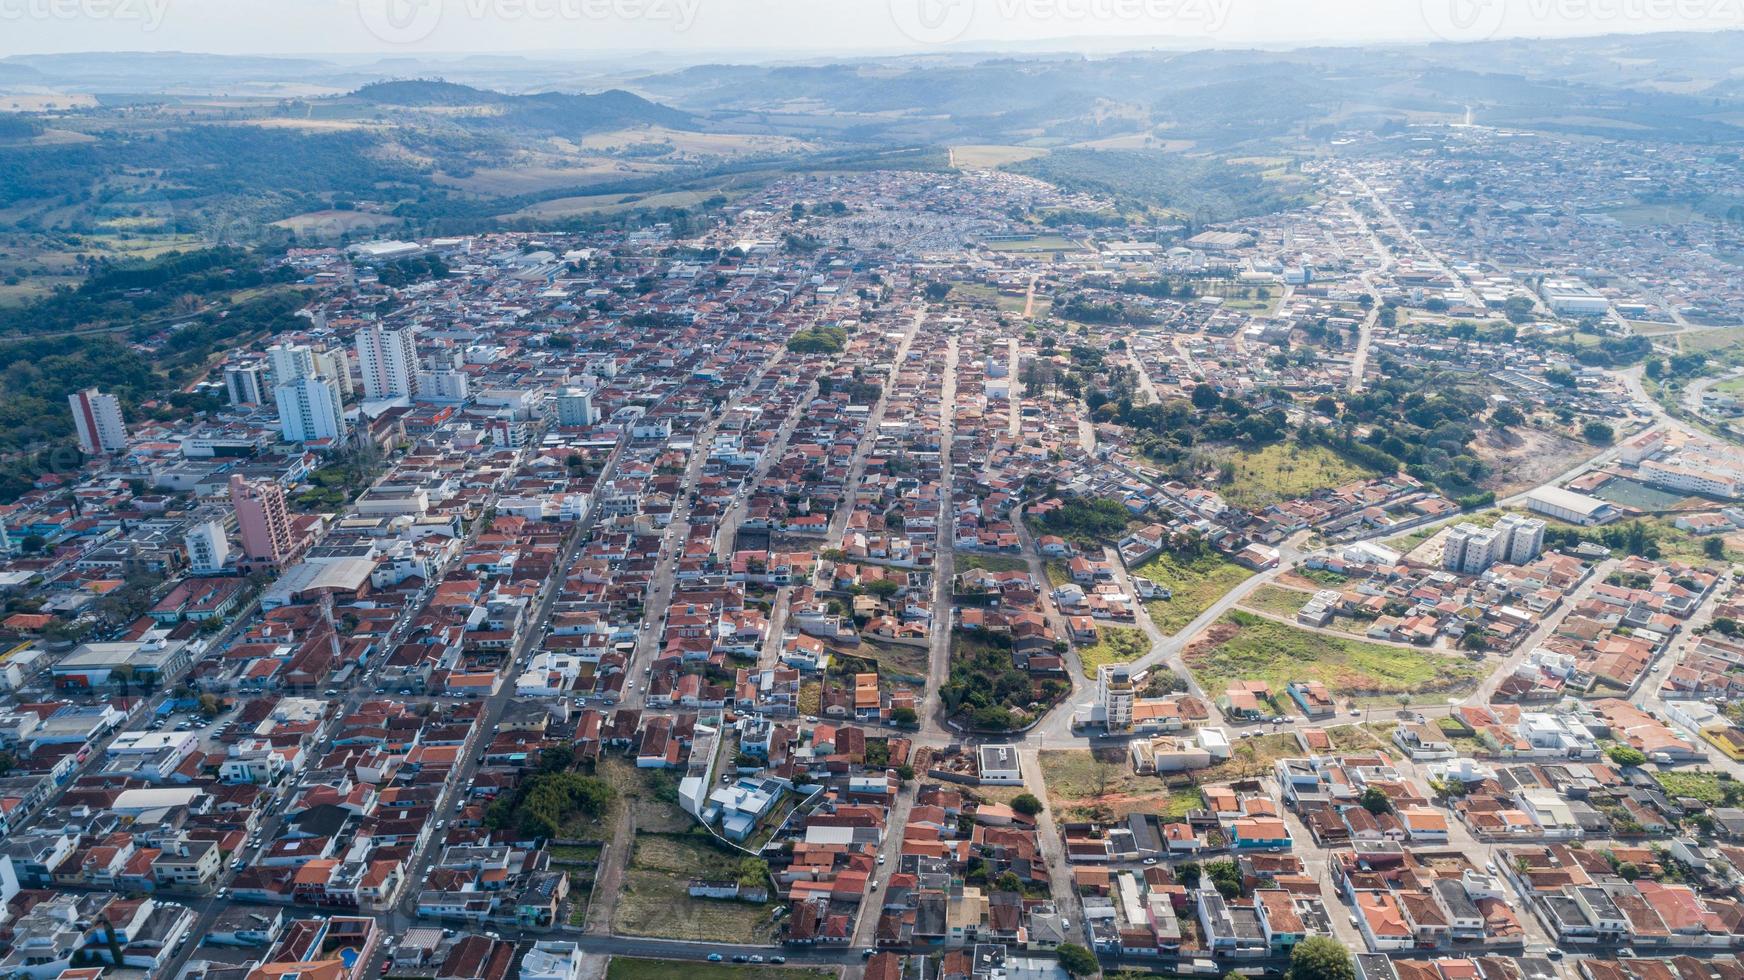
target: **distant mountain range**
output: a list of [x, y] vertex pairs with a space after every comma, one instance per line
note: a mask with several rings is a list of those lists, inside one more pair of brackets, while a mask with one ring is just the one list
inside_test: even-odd
[[439, 79], [390, 81], [368, 84], [344, 99], [405, 109], [458, 108], [472, 106], [491, 109], [490, 113], [449, 117], [465, 127], [508, 128], [559, 134], [575, 134], [642, 125], [684, 129], [695, 126], [692, 114], [666, 107], [621, 89], [578, 95], [555, 92], [520, 95], [484, 90]]

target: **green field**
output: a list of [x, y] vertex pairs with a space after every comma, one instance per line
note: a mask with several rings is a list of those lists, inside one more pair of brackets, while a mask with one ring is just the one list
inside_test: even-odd
[[1709, 771], [1664, 771], [1653, 774], [1668, 797], [1687, 797], [1697, 799], [1710, 806], [1731, 806], [1726, 789], [1728, 784], [1734, 789], [1730, 796], [1735, 799], [1744, 789], [1741, 785], [1717, 772]]
[[1141, 628], [1104, 626], [1098, 628], [1099, 638], [1095, 644], [1080, 648], [1078, 652], [1084, 673], [1087, 677], [1094, 678], [1100, 665], [1131, 662], [1148, 653], [1150, 648], [1149, 639]]
[[1290, 588], [1267, 584], [1256, 589], [1242, 600], [1240, 605], [1259, 611], [1282, 617], [1294, 617], [1303, 605], [1311, 598], [1313, 594]]
[[774, 938], [775, 928], [769, 917], [777, 903], [756, 904], [734, 901], [690, 898], [686, 889], [690, 877], [736, 877], [737, 858], [697, 836], [638, 834], [612, 925], [614, 933], [694, 941], [711, 941], [749, 945], [766, 944]]
[[1172, 591], [1172, 599], [1147, 601], [1146, 608], [1157, 628], [1165, 634], [1174, 634], [1183, 629], [1221, 597], [1252, 576], [1252, 571], [1215, 553], [1190, 560], [1165, 553], [1141, 565], [1134, 573]]
[[1219, 494], [1231, 505], [1254, 511], [1280, 501], [1303, 496], [1316, 489], [1336, 486], [1372, 477], [1375, 472], [1346, 461], [1331, 450], [1321, 446], [1302, 446], [1292, 441], [1270, 445], [1260, 449], [1229, 453], [1223, 460], [1233, 468], [1233, 479], [1219, 489]]
[[1691, 330], [1680, 334], [1677, 339], [1680, 349], [1686, 352], [1702, 351], [1713, 352], [1736, 346], [1744, 347], [1744, 328], [1717, 328], [1715, 329]]
[[1047, 152], [1046, 148], [993, 144], [970, 144], [951, 147], [951, 160], [958, 169], [990, 169], [1042, 155]]
[[1278, 692], [1293, 680], [1319, 680], [1338, 695], [1451, 694], [1468, 691], [1486, 669], [1461, 656], [1380, 644], [1297, 628], [1249, 613], [1231, 611], [1195, 640], [1184, 655], [1190, 669], [1208, 692], [1221, 692], [1234, 680], [1263, 680]]
[[1079, 243], [1059, 235], [1038, 235], [1032, 239], [1020, 240], [1004, 240], [983, 243], [989, 251], [1003, 252], [1068, 252], [1081, 250]]
[[839, 977], [839, 971], [832, 969], [775, 966], [763, 964], [738, 964], [650, 959], [613, 956], [606, 972], [606, 980], [670, 980], [675, 977], [683, 977], [687, 980], [823, 980]]
[[955, 558], [958, 573], [977, 569], [995, 573], [1028, 570], [1028, 562], [1023, 558], [1006, 555], [989, 555], [958, 552]]

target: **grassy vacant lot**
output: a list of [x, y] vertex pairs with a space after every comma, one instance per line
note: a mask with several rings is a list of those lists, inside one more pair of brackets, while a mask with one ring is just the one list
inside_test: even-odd
[[1302, 750], [1293, 733], [1279, 733], [1234, 740], [1229, 758], [1193, 775], [1201, 784], [1212, 784], [1260, 776], [1271, 772], [1276, 760], [1301, 756]]
[[1164, 816], [1180, 816], [1204, 803], [1196, 788], [1171, 791], [1161, 777], [1135, 775], [1122, 749], [1115, 747], [1102, 749], [1045, 750], [1039, 753], [1039, 761], [1050, 802], [1056, 816], [1065, 819], [1100, 817], [1116, 818], [1135, 812], [1157, 813]]
[[990, 169], [1043, 155], [1048, 151], [1044, 148], [993, 144], [970, 144], [951, 147], [951, 159], [958, 169]]
[[1226, 460], [1234, 471], [1232, 481], [1218, 490], [1230, 504], [1250, 509], [1259, 509], [1276, 502], [1302, 496], [1317, 488], [1332, 487], [1374, 476], [1373, 472], [1345, 460], [1327, 448], [1319, 446], [1302, 446], [1293, 441], [1266, 446], [1262, 449], [1230, 453]]
[[825, 980], [841, 975], [837, 969], [785, 967], [756, 964], [749, 965], [666, 960], [613, 956], [608, 967], [605, 980], [666, 980], [681, 976], [691, 980]]
[[1254, 572], [1219, 555], [1209, 555], [1189, 560], [1165, 553], [1141, 565], [1134, 573], [1172, 591], [1172, 599], [1147, 602], [1146, 608], [1159, 630], [1166, 634], [1173, 634], [1183, 629], [1217, 600], [1251, 576]]
[[1744, 329], [1732, 327], [1689, 331], [1679, 335], [1677, 341], [1680, 349], [1686, 352], [1700, 351], [1713, 352], [1739, 345], [1744, 345]]
[[755, 945], [771, 942], [775, 932], [769, 917], [776, 904], [690, 898], [686, 890], [690, 877], [737, 877], [738, 859], [697, 836], [638, 834], [612, 925], [617, 934]]
[[1261, 586], [1250, 593], [1242, 600], [1241, 605], [1256, 610], [1278, 616], [1293, 617], [1308, 600], [1312, 598], [1312, 594], [1291, 588], [1267, 584]]
[[1123, 663], [1133, 661], [1147, 653], [1150, 648], [1149, 639], [1142, 629], [1127, 627], [1100, 626], [1098, 641], [1092, 645], [1080, 648], [1078, 652], [1085, 675], [1094, 679], [1100, 664]]
[[1071, 252], [1081, 250], [1078, 242], [1058, 235], [1041, 234], [1032, 239], [1011, 241], [996, 241], [984, 243], [984, 247], [992, 251], [1019, 252]]
[[1184, 655], [1189, 667], [1208, 692], [1221, 692], [1233, 680], [1264, 680], [1279, 692], [1291, 680], [1319, 680], [1337, 695], [1376, 695], [1462, 692], [1469, 689], [1484, 669], [1461, 656], [1373, 643], [1295, 627], [1244, 612], [1232, 611], [1195, 639]]
[[1712, 771], [1665, 771], [1653, 773], [1668, 797], [1688, 797], [1697, 799], [1710, 806], [1732, 805], [1727, 801], [1726, 784], [1732, 783], [1734, 799], [1744, 789], [1734, 781], [1728, 780], [1720, 773]]
[[960, 572], [972, 570], [982, 570], [994, 573], [1017, 571], [1028, 571], [1028, 562], [1020, 557], [1005, 555], [992, 555], [958, 552], [955, 557], [956, 570]]
[[844, 655], [833, 659], [832, 664], [847, 667], [853, 660], [873, 660], [876, 670], [884, 681], [923, 679], [927, 676], [930, 660], [928, 647], [863, 639], [861, 643]]
[[[632, 826], [639, 832], [656, 833], [677, 833], [689, 829], [695, 821], [677, 805], [677, 776], [660, 770], [637, 769], [631, 761], [619, 756], [602, 756], [595, 768], [595, 774], [611, 783], [617, 794], [614, 804], [621, 807], [634, 818]], [[615, 808], [609, 817], [590, 826], [571, 828], [577, 837], [604, 840], [610, 837], [618, 815]]]

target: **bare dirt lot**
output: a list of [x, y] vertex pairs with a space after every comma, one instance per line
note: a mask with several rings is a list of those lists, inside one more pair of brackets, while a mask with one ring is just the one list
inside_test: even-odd
[[1472, 445], [1479, 458], [1489, 465], [1492, 475], [1483, 484], [1485, 488], [1495, 491], [1498, 497], [1504, 497], [1536, 487], [1567, 470], [1597, 450], [1583, 443], [1555, 434], [1523, 427], [1504, 434], [1486, 426]]

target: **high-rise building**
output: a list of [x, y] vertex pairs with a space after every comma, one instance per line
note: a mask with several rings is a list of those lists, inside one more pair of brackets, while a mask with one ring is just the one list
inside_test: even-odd
[[599, 417], [593, 405], [592, 392], [581, 388], [570, 387], [562, 389], [558, 392], [555, 399], [558, 426], [588, 426], [597, 423]]
[[1103, 708], [1106, 731], [1111, 733], [1129, 730], [1133, 723], [1136, 695], [1130, 664], [1104, 664], [1097, 667], [1096, 700]]
[[280, 386], [275, 391], [282, 437], [289, 442], [307, 442], [323, 440], [343, 441], [348, 433], [340, 392], [336, 380], [318, 375], [310, 375]]
[[464, 370], [464, 354], [453, 346], [444, 346], [430, 355], [428, 362], [429, 369], [419, 375], [418, 400], [426, 402], [459, 404], [467, 400], [470, 393], [470, 378]]
[[81, 450], [87, 455], [125, 451], [127, 447], [127, 435], [118, 399], [93, 387], [73, 393], [69, 399]]
[[271, 387], [268, 367], [260, 361], [241, 364], [226, 365], [224, 374], [229, 403], [233, 407], [263, 404]]
[[1481, 574], [1504, 553], [1505, 544], [1502, 540], [1502, 533], [1492, 528], [1482, 528], [1467, 522], [1458, 525], [1448, 533], [1443, 559], [1443, 569], [1472, 575]]
[[222, 525], [216, 521], [206, 521], [195, 526], [185, 535], [184, 542], [188, 553], [191, 573], [198, 575], [207, 575], [221, 573], [227, 564], [230, 552], [227, 536]]
[[273, 387], [277, 388], [320, 373], [316, 364], [314, 353], [310, 347], [302, 345], [276, 344], [267, 349], [267, 361], [270, 368]]
[[336, 382], [343, 399], [350, 399], [354, 393], [354, 386], [350, 369], [350, 358], [344, 348], [338, 347], [331, 349], [316, 347], [312, 352], [317, 373]]
[[1496, 526], [1497, 532], [1506, 533], [1508, 537], [1505, 549], [1506, 560], [1511, 564], [1520, 565], [1531, 561], [1540, 555], [1543, 551], [1546, 522], [1541, 519], [1531, 518], [1516, 514], [1508, 514], [1503, 516]]
[[293, 554], [293, 540], [283, 489], [273, 481], [251, 481], [238, 474], [233, 474], [229, 482], [230, 496], [237, 520], [244, 554], [251, 563], [280, 568]]
[[416, 328], [408, 326], [390, 330], [379, 324], [369, 324], [357, 332], [356, 346], [365, 399], [374, 400], [418, 395], [418, 364], [416, 352]]
[[438, 369], [420, 374], [419, 383], [418, 400], [427, 402], [459, 404], [466, 401], [470, 392], [470, 378], [464, 371], [452, 369]]

